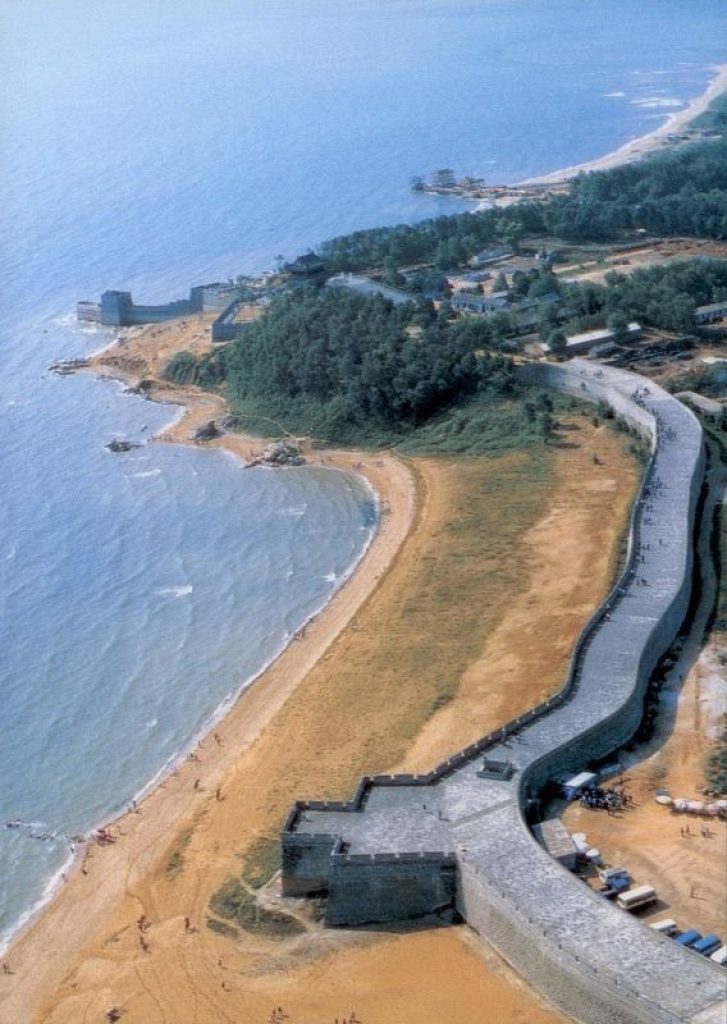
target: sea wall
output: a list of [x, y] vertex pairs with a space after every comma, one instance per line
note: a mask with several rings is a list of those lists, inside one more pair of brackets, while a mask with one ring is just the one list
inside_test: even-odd
[[[617, 583], [580, 633], [563, 687], [552, 698], [448, 759], [427, 775], [362, 779], [352, 802], [296, 804], [281, 835], [284, 859], [295, 844], [326, 835], [335, 842], [326, 866], [321, 860], [302, 865], [317, 885], [328, 885], [327, 922], [353, 924], [429, 914], [447, 906], [452, 856], [456, 862], [456, 910], [475, 930], [487, 938], [523, 976], [568, 1014], [589, 1024], [674, 1024], [678, 1021], [722, 1024], [725, 1015], [723, 969], [658, 935], [604, 900], [549, 855], [534, 838], [526, 821], [545, 782], [564, 773], [577, 771], [629, 742], [642, 720], [645, 693], [654, 668], [676, 636], [688, 611], [692, 584], [694, 524], [706, 458], [701, 428], [693, 414], [667, 393], [635, 375], [576, 359], [564, 365], [540, 364], [522, 370], [525, 380], [606, 405], [649, 442], [651, 452], [632, 511], [627, 556]], [[480, 769], [482, 753], [509, 769], [500, 779]]]
[[[647, 510], [656, 474], [656, 454], [660, 454], [660, 473], [665, 476], [678, 468], [688, 476], [682, 499], [669, 511], [674, 538], [668, 550], [662, 549], [662, 556], [670, 560], [672, 572], [670, 599], [644, 637], [642, 630], [638, 645], [629, 651], [634, 668], [630, 693], [625, 694], [623, 704], [610, 715], [529, 765], [522, 779], [522, 790], [537, 791], [552, 774], [578, 769], [587, 761], [605, 756], [629, 740], [637, 730], [643, 716], [643, 702], [649, 680], [656, 666], [675, 638], [687, 614], [692, 592], [694, 520], [703, 482], [706, 453], [701, 440], [697, 457], [687, 466], [676, 443], [666, 452], [656, 416], [617, 387], [610, 383], [610, 377], [595, 366], [586, 378], [581, 360], [563, 364], [529, 364], [521, 368], [520, 377], [527, 383], [556, 389], [579, 399], [604, 404], [625, 423], [650, 443], [651, 452], [631, 514], [627, 554], [624, 568], [610, 595], [595, 612], [580, 634], [572, 656], [566, 688], [578, 686], [582, 663], [592, 637], [627, 594], [629, 584], [634, 578], [643, 555], [640, 551], [641, 522]], [[690, 416], [694, 426], [702, 434], [694, 417]]]
[[230, 306], [235, 286], [229, 282], [192, 286], [188, 299], [173, 300], [167, 303], [156, 305], [140, 305], [134, 303], [131, 293], [126, 291], [110, 290], [103, 293], [100, 303], [81, 301], [77, 303], [77, 318], [82, 321], [98, 322], [108, 326], [131, 326], [145, 324], [161, 323], [175, 318], [202, 312], [223, 311]]

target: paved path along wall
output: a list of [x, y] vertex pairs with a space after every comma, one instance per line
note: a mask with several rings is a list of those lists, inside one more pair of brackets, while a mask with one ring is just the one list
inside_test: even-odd
[[[549, 856], [533, 837], [524, 819], [528, 802], [552, 775], [577, 770], [628, 741], [640, 723], [649, 676], [683, 624], [691, 591], [693, 524], [704, 472], [704, 448], [700, 423], [682, 404], [642, 377], [574, 359], [566, 364], [532, 364], [522, 371], [533, 382], [606, 404], [651, 441], [652, 453], [632, 515], [627, 565], [617, 584], [584, 629], [574, 651], [568, 679], [556, 697], [456, 755], [427, 775], [363, 779], [351, 803], [296, 803], [282, 833], [284, 890], [292, 895], [328, 889], [327, 921], [336, 925], [392, 920], [455, 909], [543, 994], [572, 1017], [590, 1024], [724, 1024], [724, 970], [651, 930], [601, 898]], [[483, 751], [489, 759], [511, 762], [513, 776], [500, 780], [481, 776]]]

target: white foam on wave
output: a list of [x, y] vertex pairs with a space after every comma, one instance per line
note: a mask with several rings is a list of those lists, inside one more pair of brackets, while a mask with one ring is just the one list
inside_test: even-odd
[[12, 545], [11, 549], [7, 555], [6, 556], [6, 561], [10, 561], [14, 558], [16, 554], [16, 550], [17, 550], [15, 545]]
[[661, 97], [654, 96], [641, 99], [632, 100], [631, 104], [643, 109], [670, 108], [670, 109], [684, 107], [684, 101], [673, 97]]
[[22, 932], [25, 927], [45, 906], [51, 902], [57, 892], [65, 882], [70, 871], [77, 859], [79, 860], [85, 844], [71, 844], [68, 855], [57, 871], [49, 877], [39, 899], [23, 913], [19, 917], [4, 934], [0, 935], [0, 958], [4, 957], [12, 941]]
[[50, 319], [50, 323], [55, 326], [64, 327], [77, 327], [78, 321], [75, 311], [71, 311], [57, 316]]
[[182, 585], [159, 588], [153, 592], [159, 596], [171, 596], [177, 598], [188, 596], [193, 593], [194, 587], [192, 584]]
[[625, 98], [626, 94], [624, 91], [615, 91], [604, 94], [604, 98]]
[[162, 472], [160, 468], [157, 468], [149, 470], [136, 472], [137, 473], [127, 474], [127, 478], [132, 479], [139, 479], [159, 476]]
[[334, 572], [330, 572], [322, 577], [326, 582], [334, 583], [337, 579], [337, 574]]
[[304, 504], [303, 507], [289, 507], [281, 509], [279, 513], [281, 515], [292, 517], [297, 517], [302, 516], [306, 513], [307, 509], [307, 504]]

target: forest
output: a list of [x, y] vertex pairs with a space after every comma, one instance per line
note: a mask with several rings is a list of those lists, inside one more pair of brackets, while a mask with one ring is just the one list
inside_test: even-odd
[[242, 401], [255, 402], [272, 417], [283, 417], [285, 422], [338, 439], [391, 436], [411, 431], [432, 417], [474, 394], [482, 401], [494, 401], [515, 392], [514, 375], [510, 361], [498, 353], [481, 352], [481, 324], [474, 320], [451, 321], [446, 315], [437, 314], [430, 303], [394, 306], [379, 296], [366, 297], [345, 291], [309, 288], [278, 296], [260, 320], [248, 327], [239, 339], [199, 360], [184, 351], [172, 359], [165, 372], [173, 381], [223, 389], [234, 409]]
[[587, 282], [562, 285], [561, 291], [564, 302], [573, 313], [575, 326], [589, 327], [592, 320], [602, 324], [604, 317], [620, 322], [637, 319], [643, 325], [676, 332], [690, 332], [694, 330], [694, 311], [697, 306], [727, 300], [727, 261], [706, 257], [698, 257], [665, 265], [640, 268], [628, 275], [614, 271], [608, 272], [603, 286]]
[[[220, 390], [250, 429], [270, 430], [270, 421], [342, 443], [390, 444], [415, 435], [431, 438], [438, 449], [469, 451], [486, 437], [495, 448], [549, 438], [554, 423], [550, 401], [519, 389], [508, 353], [517, 350], [516, 335], [522, 331], [514, 305], [487, 317], [453, 317], [445, 300], [438, 311], [424, 298], [397, 307], [379, 296], [364, 297], [348, 291], [309, 287], [278, 294], [258, 322], [246, 327], [238, 339], [198, 360], [184, 351], [173, 358], [165, 371], [170, 379]], [[430, 264], [419, 274], [418, 291], [440, 288], [445, 270], [461, 266], [483, 248], [502, 242], [516, 250], [524, 238], [554, 237], [577, 242], [610, 240], [639, 227], [654, 235], [687, 234], [727, 238], [727, 139], [723, 137], [654, 156], [636, 164], [577, 176], [568, 196], [428, 220], [420, 223], [360, 231], [325, 242], [320, 249], [330, 271], [383, 271], [384, 278], [400, 285], [399, 268], [412, 264]], [[561, 282], [548, 265], [528, 272], [517, 271], [506, 283], [514, 302], [529, 300], [537, 309], [535, 329], [557, 354], [565, 348], [565, 333], [607, 324], [619, 334], [633, 318], [644, 325], [677, 332], [693, 330], [695, 306], [727, 299], [727, 261], [703, 257], [672, 264], [607, 274], [604, 283]], [[727, 102], [708, 111], [709, 127], [724, 130]]]
[[517, 247], [524, 236], [551, 236], [575, 243], [615, 241], [625, 230], [643, 229], [656, 236], [686, 234], [718, 239], [727, 239], [727, 138], [723, 137], [660, 154], [643, 161], [606, 171], [583, 173], [575, 178], [569, 195], [553, 197], [544, 202], [524, 202], [502, 209], [491, 209], [436, 218], [416, 223], [359, 231], [324, 242], [320, 251], [332, 271], [357, 271], [375, 267], [391, 270], [414, 263], [432, 262], [438, 270], [448, 270], [467, 261], [480, 250], [499, 242]]

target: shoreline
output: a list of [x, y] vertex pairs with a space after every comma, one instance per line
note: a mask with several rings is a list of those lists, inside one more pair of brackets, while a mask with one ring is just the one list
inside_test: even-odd
[[[93, 836], [101, 829], [118, 832], [120, 837], [146, 832], [144, 810], [149, 801], [159, 800], [168, 783], [181, 781], [194, 768], [201, 780], [200, 793], [208, 793], [222, 772], [218, 764], [205, 773], [197, 752], [208, 750], [215, 733], [239, 728], [246, 698], [254, 690], [275, 688], [270, 705], [256, 708], [259, 720], [253, 734], [245, 728], [247, 742], [225, 757], [222, 745], [214, 749], [228, 769], [241, 757], [344, 629], [387, 572], [415, 522], [418, 501], [414, 476], [401, 458], [390, 453], [376, 453], [374, 466], [370, 454], [341, 449], [314, 451], [304, 443], [306, 462], [304, 467], [356, 474], [369, 492], [378, 514], [360, 553], [321, 607], [311, 613], [292, 636], [213, 710], [197, 734], [147, 780], [119, 813], [93, 826], [47, 883], [37, 902], [22, 915], [16, 927], [0, 942], [0, 957], [13, 956], [13, 966], [25, 942], [32, 943], [33, 933], [82, 880], [98, 844]], [[143, 394], [147, 400], [180, 408], [178, 414], [146, 443], [198, 445], [189, 435], [199, 423], [226, 412], [227, 406], [221, 397], [194, 387], [168, 386], [157, 379]], [[106, 361], [125, 346], [129, 332], [121, 333], [89, 356], [89, 365], [83, 370], [126, 387], [137, 386], [141, 378]], [[243, 468], [270, 440], [236, 432], [205, 442], [203, 446], [224, 450]], [[281, 663], [296, 662], [298, 671], [279, 681]], [[178, 827], [188, 814], [187, 805], [172, 823]], [[142, 339], [148, 339], [148, 328], [141, 331]], [[175, 321], [164, 326], [175, 330]], [[262, 699], [259, 695], [254, 703], [260, 706]], [[304, 646], [303, 658], [296, 656]], [[393, 500], [395, 493], [405, 500]]]
[[708, 109], [711, 104], [718, 96], [727, 91], [727, 64], [711, 65], [713, 76], [706, 89], [701, 95], [691, 100], [686, 107], [669, 115], [663, 123], [648, 133], [630, 140], [615, 150], [595, 159], [523, 180], [518, 185], [542, 185], [563, 183], [582, 172], [607, 170], [635, 162], [652, 153], [676, 146], [666, 138], [683, 130], [694, 120]]
[[[631, 463], [593, 470], [590, 456], [594, 443], [609, 467], [621, 440], [586, 423], [578, 464], [560, 456], [557, 489], [522, 537], [534, 567], [546, 560], [512, 605], [507, 584], [495, 585], [508, 611], [482, 609], [497, 625], [464, 677], [455, 703], [437, 712], [412, 748], [410, 740], [392, 756], [363, 737], [376, 736], [386, 749], [385, 733], [408, 720], [407, 706], [418, 701], [419, 679], [402, 665], [378, 665], [387, 631], [408, 624], [402, 603], [428, 592], [429, 557], [436, 557], [445, 524], [462, 520], [461, 493], [481, 495], [482, 482], [493, 472], [501, 483], [511, 482], [521, 460], [514, 456], [504, 466], [456, 469], [435, 460], [416, 464], [420, 495], [415, 526], [390, 571], [338, 640], [256, 740], [252, 723], [233, 711], [249, 734], [249, 745], [241, 750], [233, 722], [219, 728], [225, 744], [221, 752], [209, 739], [199, 752], [205, 765], [187, 764], [145, 802], [141, 816], [129, 815], [123, 842], [93, 850], [85, 866], [91, 877], [72, 879], [9, 960], [16, 976], [5, 980], [8, 999], [0, 1010], [0, 1020], [63, 1024], [100, 1018], [114, 1005], [136, 1022], [167, 1024], [182, 1019], [192, 999], [207, 1007], [204, 1019], [266, 1021], [272, 1005], [282, 1003], [293, 1021], [330, 1020], [346, 1005], [383, 1024], [448, 1018], [448, 992], [433, 1011], [426, 990], [432, 963], [447, 963], [440, 982], [446, 987], [456, 975], [464, 993], [457, 1019], [475, 1020], [483, 1002], [496, 1002], [502, 1017], [516, 1024], [556, 1024], [560, 1020], [494, 955], [474, 946], [463, 928], [390, 938], [380, 934], [362, 938], [309, 925], [305, 935], [280, 943], [247, 932], [232, 944], [207, 926], [210, 894], [239, 869], [239, 855], [260, 840], [274, 840], [283, 800], [289, 806], [291, 791], [315, 797], [326, 791], [348, 798], [355, 780], [337, 789], [353, 759], [360, 769], [404, 765], [404, 770], [426, 770], [454, 743], [467, 743], [479, 723], [507, 719], [520, 711], [520, 703], [539, 698], [543, 671], [559, 679], [561, 650], [543, 656], [538, 636], [563, 624], [556, 602], [545, 600], [551, 619], [539, 621], [517, 667], [513, 665], [510, 640], [532, 625], [532, 595], [561, 594], [559, 582], [549, 591], [550, 569], [587, 565], [588, 592], [582, 590], [582, 573], [572, 571], [570, 630], [590, 605], [592, 556], [604, 568], [608, 554], [589, 526], [597, 504], [596, 534], [604, 529], [603, 502], [616, 486], [623, 501], [630, 495]], [[365, 692], [367, 668], [385, 679], [372, 698], [354, 696], [356, 672], [348, 671], [349, 658], [358, 667]], [[224, 803], [215, 802], [213, 760], [233, 747], [222, 784]], [[584, 509], [567, 501], [565, 495], [582, 494], [584, 472], [597, 474]], [[252, 687], [237, 708], [263, 708], [268, 698]], [[150, 952], [139, 942], [139, 914], [148, 915]], [[419, 649], [419, 625], [409, 622], [403, 643]], [[170, 861], [189, 843], [179, 875], [168, 875]], [[191, 782], [209, 771], [206, 794], [196, 795]], [[563, 501], [569, 528], [553, 518]], [[361, 716], [349, 733], [351, 700]], [[447, 568], [458, 573], [455, 544]], [[179, 816], [158, 821], [170, 804]], [[299, 651], [306, 644], [293, 644], [281, 659]], [[277, 890], [273, 882], [268, 897], [276, 907]], [[401, 977], [410, 978], [412, 988], [401, 989]], [[437, 615], [437, 601], [431, 600], [428, 615]], [[433, 628], [448, 634], [446, 620]], [[573, 529], [585, 544], [572, 544]], [[513, 685], [502, 692], [503, 677]]]
[[[314, 453], [308, 446], [306, 453], [306, 466], [357, 473], [372, 491], [378, 506], [377, 523], [362, 551], [321, 608], [302, 625], [301, 632], [319, 623], [364, 569], [384, 527], [382, 504], [388, 501], [375, 484], [392, 472], [387, 461], [405, 468], [413, 493], [413, 482], [404, 462], [392, 454], [372, 455], [333, 449]], [[236, 692], [220, 704], [196, 737], [164, 766], [141, 788], [131, 801], [140, 803], [141, 817], [127, 809], [106, 823], [106, 827], [138, 833], [145, 829], [144, 804], [153, 798], [174, 778], [184, 772], [189, 752], [208, 747], [215, 727], [224, 728], [246, 696], [295, 645], [298, 635], [294, 635], [259, 671], [241, 683]], [[683, 128], [704, 111], [716, 96], [727, 90], [727, 65], [720, 65], [706, 92], [683, 109], [670, 115], [660, 127], [595, 160], [528, 180], [521, 184], [557, 182], [583, 171], [602, 170], [637, 161], [648, 154], [669, 146], [666, 136]], [[226, 405], [221, 397], [195, 389], [157, 384], [143, 394], [148, 400], [181, 407], [179, 415], [158, 434], [149, 439], [149, 443], [195, 444], [187, 435], [194, 425], [223, 414]], [[80, 871], [95, 848], [92, 838], [75, 850], [49, 883], [39, 901], [17, 928], [0, 946], [0, 956], [20, 945], [75, 882], [81, 881]], [[205, 444], [209, 447], [218, 447], [229, 452], [234, 458], [246, 461], [266, 444], [264, 439], [245, 434], [229, 434]], [[117, 353], [119, 341], [118, 337], [92, 354], [90, 371], [127, 385], [134, 382], [134, 378], [104, 364], [104, 357]], [[381, 574], [392, 565], [416, 515], [416, 500], [412, 498], [408, 527]], [[321, 658], [355, 613], [358, 607], [319, 650], [313, 664]], [[380, 479], [361, 461], [386, 460]], [[364, 602], [376, 588], [378, 577], [373, 577], [360, 603]], [[292, 682], [284, 700], [296, 688]], [[237, 750], [237, 759], [248, 748]], [[204, 769], [193, 765], [201, 776]], [[184, 820], [186, 810], [177, 821]]]

